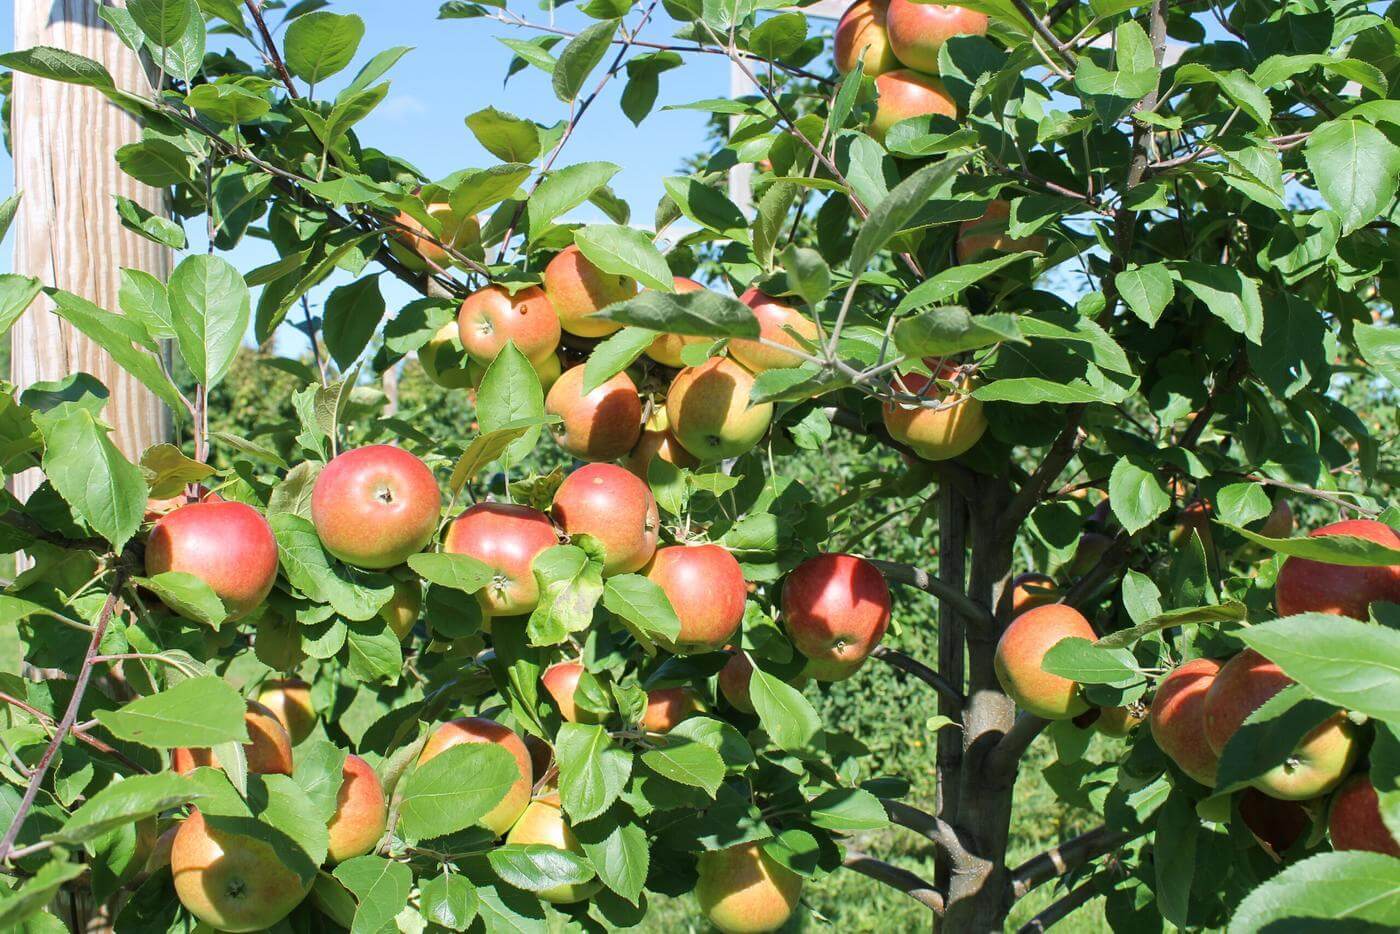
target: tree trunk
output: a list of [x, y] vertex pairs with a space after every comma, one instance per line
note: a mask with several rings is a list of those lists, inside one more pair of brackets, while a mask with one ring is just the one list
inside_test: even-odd
[[[119, 267], [142, 269], [165, 281], [171, 268], [171, 250], [121, 228], [112, 196], [128, 196], [156, 214], [169, 215], [166, 194], [135, 181], [119, 170], [113, 154], [121, 146], [140, 139], [139, 122], [92, 89], [15, 73], [12, 101], [12, 139], [16, 188], [24, 193], [15, 224], [14, 272], [38, 278], [43, 284], [73, 292], [106, 309], [118, 311]], [[42, 295], [12, 329], [11, 378], [18, 388], [84, 371], [103, 381], [111, 395], [103, 416], [114, 427], [113, 441], [133, 461], [147, 446], [169, 439], [170, 415], [157, 397], [124, 372], [102, 350], [51, 312], [51, 303]], [[140, 61], [99, 17], [95, 0], [15, 0], [15, 49], [44, 45], [66, 49], [104, 64], [121, 88], [149, 94], [149, 78]], [[14, 493], [24, 501], [42, 479], [36, 470], [14, 478]]]

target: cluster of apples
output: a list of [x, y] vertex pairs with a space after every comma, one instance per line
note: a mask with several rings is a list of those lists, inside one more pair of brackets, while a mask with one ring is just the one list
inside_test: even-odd
[[[1256, 778], [1240, 799], [1240, 814], [1257, 837], [1276, 853], [1283, 853], [1312, 829], [1315, 815], [1327, 809], [1328, 828], [1334, 849], [1365, 849], [1400, 857], [1400, 844], [1382, 823], [1376, 791], [1365, 771], [1353, 771], [1362, 751], [1358, 730], [1344, 712], [1337, 712], [1307, 734], [1284, 763]], [[1220, 755], [1250, 714], [1293, 682], [1278, 666], [1249, 648], [1227, 659], [1195, 658], [1177, 667], [1160, 680], [1146, 716], [1154, 741], [1186, 775], [1205, 786], [1215, 786]], [[1123, 735], [1144, 718], [1136, 708], [1091, 709], [1075, 682], [1042, 670], [1044, 655], [1061, 640], [1072, 637], [1096, 640], [1094, 629], [1079, 611], [1059, 603], [1053, 580], [1042, 575], [1024, 575], [1015, 581], [1012, 619], [997, 645], [995, 664], [1003, 688], [1026, 711], [1047, 719], [1092, 722], [1109, 735]], [[1275, 604], [1280, 617], [1312, 612], [1368, 620], [1370, 604], [1380, 601], [1400, 603], [1400, 565], [1355, 568], [1291, 556], [1284, 561], [1275, 583]], [[1346, 520], [1315, 529], [1310, 536], [1348, 535], [1400, 549], [1400, 534], [1385, 524], [1370, 520]], [[1265, 523], [1292, 525], [1277, 509]], [[1183, 529], [1193, 530], [1203, 512], [1185, 517]]]

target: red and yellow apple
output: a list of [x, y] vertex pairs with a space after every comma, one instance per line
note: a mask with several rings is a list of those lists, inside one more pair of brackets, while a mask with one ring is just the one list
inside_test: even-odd
[[524, 811], [530, 800], [533, 783], [533, 770], [529, 751], [516, 733], [495, 721], [480, 717], [467, 717], [451, 720], [441, 725], [428, 739], [420, 753], [417, 761], [420, 768], [447, 749], [465, 743], [493, 743], [507, 750], [515, 759], [520, 775], [507, 791], [505, 797], [477, 822], [499, 836], [507, 832]]
[[317, 477], [311, 497], [312, 520], [323, 546], [334, 556], [352, 566], [373, 569], [385, 569], [404, 563], [408, 557], [421, 551], [435, 535], [440, 512], [440, 491], [432, 472], [419, 458], [400, 448], [384, 443], [345, 451], [330, 461]]
[[561, 448], [578, 459], [592, 461], [615, 460], [628, 454], [638, 442], [642, 424], [642, 403], [635, 384], [625, 372], [619, 372], [587, 394], [583, 392], [585, 365], [577, 365], [564, 372], [549, 390], [545, 402], [546, 411], [561, 418], [562, 422], [554, 426], [554, 435]]
[[1054, 579], [1046, 575], [1034, 572], [1029, 572], [1017, 576], [1012, 582], [1011, 613], [1013, 618], [1033, 608], [1057, 602], [1062, 596]]
[[[531, 801], [506, 838], [506, 844], [525, 845], [544, 845], [580, 856], [585, 852], [563, 814], [558, 794], [551, 794]], [[602, 882], [596, 878], [582, 883], [561, 884], [535, 892], [539, 897], [553, 904], [572, 904], [591, 897], [601, 889]]]
[[656, 502], [648, 485], [626, 469], [612, 464], [588, 464], [570, 473], [555, 493], [552, 510], [553, 517], [563, 531], [570, 536], [585, 534], [595, 539], [603, 548], [604, 558], [603, 574], [607, 576], [638, 571], [650, 561], [656, 549], [660, 522]]
[[1194, 780], [1208, 786], [1215, 786], [1219, 756], [1206, 739], [1204, 715], [1205, 698], [1221, 667], [1219, 662], [1206, 658], [1197, 658], [1180, 665], [1161, 680], [1151, 704], [1148, 722], [1150, 731], [1159, 748]]
[[876, 111], [869, 126], [870, 135], [883, 143], [889, 129], [902, 120], [925, 115], [939, 115], [957, 119], [957, 104], [938, 78], [908, 69], [897, 69], [879, 75], [875, 80], [877, 95]]
[[912, 402], [887, 401], [883, 407], [883, 420], [886, 428], [894, 439], [907, 445], [923, 459], [933, 461], [947, 460], [961, 455], [974, 446], [986, 430], [987, 422], [981, 402], [966, 391], [966, 387], [945, 391], [928, 377], [918, 373], [909, 373], [900, 377], [893, 386], [894, 391], [922, 397], [926, 404], [922, 405]]
[[886, 25], [893, 54], [901, 63], [909, 68], [930, 73], [939, 73], [939, 50], [952, 37], [967, 35], [985, 35], [988, 28], [988, 17], [984, 14], [950, 4], [922, 3], [912, 0], [891, 0], [886, 17]]
[[576, 245], [570, 245], [550, 260], [543, 273], [543, 287], [564, 331], [579, 337], [593, 338], [606, 336], [620, 329], [622, 324], [594, 315], [598, 310], [612, 304], [634, 297], [638, 291], [637, 282], [629, 277], [604, 273], [585, 257]]
[[808, 660], [804, 673], [819, 681], [836, 681], [849, 677], [857, 671], [884, 636], [890, 619], [890, 596], [884, 577], [875, 566], [861, 558], [844, 554], [822, 554], [802, 562], [785, 579], [781, 595], [781, 609], [784, 625], [794, 645]]
[[457, 319], [459, 339], [464, 350], [474, 361], [488, 366], [510, 341], [533, 363], [538, 363], [553, 355], [560, 341], [561, 330], [558, 318], [542, 289], [531, 286], [512, 294], [502, 286], [489, 285], [470, 294], [461, 304]]
[[863, 74], [873, 77], [901, 67], [893, 52], [888, 36], [886, 19], [889, 4], [888, 0], [858, 0], [847, 9], [838, 22], [834, 35], [834, 57], [837, 70], [844, 75], [854, 70], [858, 61], [863, 64]]
[[715, 357], [698, 366], [684, 369], [673, 380], [666, 397], [666, 408], [671, 424], [671, 433], [689, 453], [705, 463], [737, 457], [753, 448], [768, 429], [774, 411], [771, 403], [754, 404], [749, 401], [754, 379], [753, 374], [730, 358]]
[[310, 734], [316, 723], [316, 712], [310, 696], [310, 685], [301, 679], [290, 678], [265, 681], [258, 692], [257, 702], [273, 714], [286, 731], [293, 745], [298, 744]]
[[1092, 641], [1097, 638], [1088, 621], [1076, 610], [1066, 605], [1052, 604], [1031, 609], [1012, 620], [1003, 632], [995, 649], [994, 666], [998, 679], [1006, 693], [1021, 707], [1033, 715], [1052, 720], [1070, 719], [1089, 709], [1076, 682], [1043, 670], [1042, 663], [1047, 652], [1062, 639], [1076, 637]]
[[169, 572], [188, 573], [204, 581], [223, 602], [230, 620], [240, 620], [261, 605], [273, 587], [278, 571], [278, 547], [270, 526], [258, 511], [243, 503], [227, 501], [206, 501], [179, 506], [156, 521], [148, 537], [145, 553], [145, 571], [148, 576]]
[[[663, 332], [656, 337], [645, 352], [648, 357], [664, 366], [680, 369], [684, 365], [680, 356], [682, 349], [689, 344], [706, 340], [706, 338]], [[673, 278], [675, 292], [681, 294], [705, 290], [701, 284], [689, 278], [677, 276]]]
[[181, 823], [171, 843], [170, 862], [175, 891], [181, 903], [197, 920], [221, 932], [248, 932], [268, 930], [288, 915], [303, 899], [311, 886], [285, 865], [271, 846], [260, 839], [229, 832], [207, 823], [197, 809]]
[[541, 676], [541, 683], [557, 705], [561, 716], [566, 722], [583, 723], [601, 723], [604, 718], [592, 712], [578, 707], [575, 698], [579, 681], [585, 670], [583, 665], [577, 661], [565, 661], [549, 666]]
[[645, 730], [656, 733], [664, 733], [672, 729], [688, 716], [700, 712], [702, 708], [696, 695], [686, 687], [673, 687], [648, 690], [646, 708], [640, 724]]
[[489, 616], [510, 616], [530, 613], [538, 604], [541, 594], [531, 565], [537, 555], [558, 543], [557, 533], [548, 516], [530, 507], [510, 504], [483, 502], [471, 506], [448, 525], [442, 549], [449, 554], [465, 554], [485, 563], [494, 571], [494, 578], [476, 594], [483, 609]]
[[669, 419], [664, 405], [655, 405], [635, 446], [623, 462], [625, 467], [643, 480], [647, 480], [651, 463], [656, 457], [676, 467], [692, 469], [699, 465], [699, 461], [679, 443], [671, 432]]
[[401, 642], [407, 639], [421, 612], [423, 594], [421, 582], [409, 572], [394, 573], [393, 594], [389, 600], [381, 609], [379, 614]]
[[[761, 338], [799, 352], [809, 353], [797, 337], [812, 343], [818, 341], [819, 331], [815, 322], [784, 301], [769, 296], [755, 288], [749, 288], [738, 299], [751, 309], [759, 323]], [[803, 362], [796, 354], [755, 340], [734, 338], [729, 343], [729, 355], [753, 374], [772, 369], [796, 367]]]
[[803, 881], [801, 877], [764, 853], [759, 843], [749, 842], [725, 849], [703, 852], [698, 859], [698, 879], [695, 892], [701, 910], [715, 927], [725, 934], [756, 934], [778, 930], [791, 917], [801, 893]]
[[755, 710], [751, 694], [751, 684], [753, 667], [747, 655], [741, 651], [736, 651], [731, 656], [719, 673], [717, 678], [719, 690], [732, 707], [744, 713], [753, 714]]
[[474, 215], [457, 216], [448, 203], [439, 202], [427, 205], [427, 213], [439, 224], [440, 232], [435, 234], [416, 218], [406, 212], [400, 212], [395, 218], [396, 226], [391, 232], [390, 251], [403, 265], [416, 272], [425, 271], [430, 264], [440, 270], [445, 270], [457, 262], [444, 248], [444, 243], [459, 253], [469, 254], [479, 245], [481, 233], [479, 221]]
[[739, 563], [725, 548], [714, 544], [668, 546], [658, 549], [643, 574], [664, 591], [680, 622], [679, 635], [668, 648], [674, 651], [698, 651], [715, 650], [728, 643], [742, 622], [747, 594], [747, 589]]
[[374, 769], [361, 757], [352, 754], [347, 756], [342, 769], [342, 783], [337, 795], [336, 809], [328, 825], [329, 838], [328, 861], [336, 863], [371, 852], [387, 830], [387, 808], [382, 785]]
[[1048, 245], [1047, 239], [1042, 235], [1032, 235], [1020, 238], [1012, 238], [1007, 233], [1010, 216], [1010, 202], [998, 199], [990, 202], [982, 215], [977, 218], [962, 222], [959, 227], [956, 251], [958, 263], [965, 264], [988, 258], [988, 254], [997, 253], [1031, 252], [1044, 253]]

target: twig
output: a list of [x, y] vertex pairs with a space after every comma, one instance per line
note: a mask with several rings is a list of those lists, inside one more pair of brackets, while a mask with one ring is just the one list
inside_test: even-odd
[[881, 800], [892, 823], [919, 834], [932, 842], [947, 859], [955, 872], [973, 866], [977, 860], [959, 830], [947, 821], [900, 801]]
[[1045, 882], [1070, 873], [1089, 862], [1146, 833], [1147, 827], [1136, 831], [1111, 830], [1105, 826], [1100, 826], [1051, 848], [1020, 864], [1012, 872], [1012, 896], [1018, 899]]
[[1000, 532], [1005, 533], [1016, 529], [1044, 497], [1049, 487], [1075, 456], [1086, 437], [1081, 425], [1086, 407], [1082, 403], [1066, 407], [1066, 424], [1035, 472], [1022, 486], [1000, 520]]
[[942, 914], [945, 901], [944, 896], [925, 880], [911, 871], [887, 863], [862, 852], [848, 849], [843, 860], [844, 867], [902, 892], [937, 914]]
[[1015, 775], [1022, 757], [1026, 750], [1040, 733], [1049, 725], [1049, 721], [1027, 713], [1018, 715], [1013, 725], [987, 754], [985, 766], [988, 774], [1002, 778], [1009, 778]]
[[[1035, 32], [1054, 49], [1063, 61], [1071, 68], [1077, 67], [1077, 57], [1072, 50], [1065, 46], [1049, 27], [1038, 17], [1025, 0], [1011, 0], [1012, 3]], [[1072, 76], [1057, 68], [1056, 72], [1062, 77], [1069, 80]]]
[[[1165, 160], [1153, 162], [1148, 166], [1148, 170], [1154, 174], [1191, 163], [1209, 153], [1219, 151], [1214, 144], [1205, 144], [1184, 155]], [[1281, 150], [1290, 149], [1300, 145], [1308, 139], [1310, 132], [1299, 132], [1269, 138], [1268, 142]]]
[[1112, 880], [1110, 873], [1101, 873], [1091, 878], [1073, 889], [1066, 895], [1053, 903], [1037, 915], [1019, 930], [1019, 934], [1041, 934], [1091, 900], [1104, 892]]
[[60, 547], [104, 552], [110, 550], [110, 545], [103, 539], [94, 537], [90, 538], [71, 538], [49, 531], [28, 516], [12, 511], [0, 513], [0, 523], [12, 527], [37, 540]]
[[909, 655], [882, 645], [878, 647], [870, 654], [895, 668], [922, 680], [960, 709], [965, 705], [965, 698], [958, 688], [936, 671]]
[[965, 593], [950, 586], [937, 577], [929, 574], [926, 570], [908, 564], [877, 559], [869, 559], [890, 581], [919, 589], [954, 606], [961, 615], [971, 622], [989, 629], [995, 624], [990, 610], [975, 601]]
[[293, 79], [277, 49], [275, 41], [262, 16], [261, 4], [256, 0], [245, 0], [245, 5], [253, 19], [264, 44], [263, 51], [270, 61], [277, 72], [283, 84], [292, 98], [299, 100], [300, 96], [294, 85]]

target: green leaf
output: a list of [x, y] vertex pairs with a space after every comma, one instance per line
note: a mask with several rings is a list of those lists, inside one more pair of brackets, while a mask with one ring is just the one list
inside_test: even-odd
[[228, 612], [222, 600], [203, 579], [185, 572], [167, 571], [148, 577], [135, 577], [134, 582], [153, 593], [167, 606], [181, 616], [217, 629], [227, 618]]
[[680, 633], [680, 621], [661, 587], [647, 578], [637, 574], [623, 574], [606, 578], [602, 600], [604, 608], [624, 620], [634, 632], [639, 632], [650, 641], [673, 643]]
[[378, 276], [368, 276], [333, 290], [325, 302], [322, 336], [332, 358], [342, 370], [348, 369], [367, 347], [385, 313], [385, 301], [381, 293]]
[[128, 461], [110, 440], [107, 427], [99, 423], [89, 409], [73, 405], [65, 405], [34, 419], [44, 438], [43, 471], [48, 481], [79, 517], [120, 552], [136, 533], [143, 519], [148, 490], [140, 469]]
[[588, 76], [602, 61], [622, 20], [605, 20], [586, 27], [568, 42], [560, 53], [553, 70], [553, 91], [562, 102], [572, 102], [579, 94]]
[[1116, 70], [1108, 70], [1097, 64], [1090, 54], [1081, 55], [1073, 80], [1080, 93], [1092, 96], [1106, 96], [1128, 101], [1137, 101], [1156, 88], [1159, 77], [1151, 42], [1143, 28], [1136, 21], [1128, 20], [1115, 30], [1113, 45], [1116, 52]]
[[13, 274], [0, 274], [0, 334], [8, 333], [14, 324], [37, 296], [41, 288], [40, 282], [35, 278]]
[[[1139, 607], [1133, 618], [1137, 619], [1138, 613], [1146, 617], [1134, 627], [1110, 633], [1093, 644], [1102, 648], [1121, 648], [1131, 646], [1143, 637], [1164, 629], [1187, 625], [1202, 625], [1220, 622], [1235, 622], [1244, 620], [1247, 614], [1245, 604], [1231, 601], [1220, 604], [1198, 607], [1184, 607], [1162, 612], [1159, 603]], [[1145, 596], [1140, 593], [1134, 593], [1135, 598], [1141, 601]]]
[[494, 575], [494, 571], [484, 563], [468, 555], [424, 552], [411, 556], [407, 562], [410, 568], [427, 582], [451, 588], [467, 593], [475, 593], [487, 584]]
[[343, 768], [347, 757], [347, 751], [338, 747], [331, 741], [312, 736], [296, 746], [293, 779], [311, 803], [317, 818], [329, 823], [338, 806], [338, 796], [344, 782]]
[[116, 151], [116, 160], [124, 172], [137, 180], [154, 187], [164, 187], [192, 183], [192, 175], [189, 155], [167, 139], [151, 138], [123, 146]]
[[1268, 515], [1274, 507], [1262, 485], [1254, 483], [1236, 483], [1223, 487], [1216, 496], [1215, 500], [1222, 520], [1233, 525], [1244, 525]]
[[78, 808], [71, 813], [58, 831], [46, 835], [46, 839], [65, 845], [80, 845], [117, 828], [186, 804], [199, 798], [201, 794], [182, 777], [169, 771], [150, 775], [137, 775], [113, 782], [89, 798]]
[[543, 892], [559, 886], [581, 885], [594, 878], [595, 873], [587, 859], [576, 853], [546, 844], [507, 844], [491, 850], [488, 854], [488, 862], [501, 880], [517, 888], [533, 892]]
[[798, 12], [789, 12], [779, 14], [764, 20], [750, 32], [747, 47], [765, 59], [779, 60], [795, 54], [807, 39], [808, 25], [806, 16]]
[[1175, 80], [1182, 84], [1192, 84], [1211, 83], [1220, 88], [1231, 101], [1262, 128], [1267, 128], [1272, 118], [1272, 108], [1265, 93], [1249, 74], [1239, 69], [1222, 72], [1216, 72], [1198, 63], [1188, 63], [1180, 67], [1175, 74]]
[[[544, 393], [539, 379], [528, 359], [512, 342], [506, 345], [488, 367], [480, 383], [477, 398], [478, 421], [483, 435], [532, 422], [544, 423]], [[519, 462], [534, 449], [541, 432], [539, 426], [527, 428], [520, 438], [510, 443], [500, 458], [507, 466]]]
[[718, 751], [711, 746], [682, 738], [678, 741], [668, 735], [663, 746], [646, 751], [641, 756], [642, 763], [658, 774], [674, 782], [703, 789], [709, 796], [714, 797], [725, 775], [725, 764]]
[[317, 866], [324, 862], [328, 845], [326, 822], [320, 820], [307, 796], [291, 777], [279, 774], [248, 774], [246, 797], [236, 791], [224, 771], [203, 766], [190, 773], [189, 780], [204, 796], [198, 809], [212, 828], [261, 840], [273, 848], [279, 861], [298, 874], [304, 884], [309, 885], [317, 874]]
[[406, 907], [413, 884], [413, 872], [407, 864], [375, 855], [363, 855], [336, 866], [334, 876], [354, 894], [358, 904], [350, 930], [352, 934], [375, 934], [387, 928], [393, 929], [394, 918]]
[[[1299, 930], [1326, 927], [1360, 930], [1393, 930], [1400, 926], [1400, 860], [1381, 854], [1355, 851], [1318, 854], [1289, 866], [1255, 889], [1240, 903], [1228, 927], [1229, 934], [1256, 934], [1267, 931]], [[1315, 923], [1306, 925], [1304, 918]]]
[[457, 932], [466, 931], [477, 915], [479, 900], [475, 886], [465, 877], [459, 874], [451, 874], [444, 866], [442, 874], [420, 884], [420, 909], [424, 918], [432, 924]]
[[353, 97], [366, 89], [386, 73], [407, 53], [414, 50], [410, 46], [395, 46], [377, 53], [363, 66], [352, 81], [336, 97], [338, 103]]
[[115, 89], [113, 78], [104, 66], [95, 61], [62, 49], [46, 46], [36, 46], [28, 49], [0, 54], [0, 67], [7, 68], [27, 74], [71, 84], [96, 88], [108, 93]]
[[1178, 790], [1173, 790], [1157, 813], [1154, 843], [1155, 895], [1158, 908], [1164, 917], [1180, 928], [1186, 925], [1196, 867], [1196, 854], [1200, 831], [1199, 819], [1186, 796]]
[[928, 201], [934, 192], [948, 183], [968, 159], [967, 154], [948, 157], [919, 169], [901, 182], [871, 210], [870, 214], [861, 225], [852, 249], [848, 265], [855, 275], [864, 271], [877, 251], [892, 237], [901, 230]]
[[1089, 640], [1077, 637], [1062, 638], [1046, 652], [1041, 663], [1041, 670], [1083, 684], [1105, 684], [1122, 687], [1143, 679], [1137, 670], [1133, 654], [1126, 649], [1104, 648]]
[[1171, 503], [1171, 498], [1154, 471], [1145, 466], [1135, 458], [1124, 457], [1118, 459], [1113, 466], [1109, 481], [1109, 501], [1114, 514], [1128, 533], [1136, 533], [1164, 513]]
[[1007, 341], [1026, 343], [1016, 316], [1007, 313], [973, 314], [961, 306], [950, 306], [929, 310], [898, 322], [894, 331], [895, 343], [900, 352], [911, 358], [930, 356], [949, 356]]
[[749, 238], [747, 221], [743, 213], [723, 192], [694, 178], [678, 177], [668, 177], [661, 180], [668, 196], [685, 216], [701, 226], [721, 235], [744, 242]]
[[15, 890], [0, 899], [0, 929], [18, 932], [24, 929], [25, 922], [41, 911], [58, 893], [65, 884], [85, 874], [89, 868], [85, 863], [72, 863], [57, 859], [46, 862], [31, 878], [26, 880]]
[[160, 46], [171, 46], [182, 36], [192, 16], [199, 16], [199, 11], [192, 0], [129, 0], [125, 7], [133, 21], [150, 40]]
[[758, 338], [760, 324], [749, 307], [734, 298], [706, 289], [685, 293], [642, 292], [634, 298], [608, 306], [596, 315], [627, 324], [675, 334], [718, 338], [723, 337]]
[[1334, 705], [1392, 723], [1400, 722], [1400, 631], [1330, 614], [1306, 613], [1272, 621], [1240, 630], [1238, 634], [1246, 644], [1278, 665], [1291, 678], [1306, 687], [1314, 696]]
[[189, 458], [174, 444], [164, 443], [151, 446], [143, 452], [140, 465], [149, 485], [150, 498], [163, 499], [178, 496], [189, 484], [202, 482], [215, 474], [214, 468], [209, 465]]
[[298, 514], [283, 512], [269, 515], [268, 520], [278, 544], [279, 562], [289, 583], [314, 602], [328, 604], [340, 615], [351, 621], [369, 620], [376, 615], [393, 594], [392, 580], [385, 575], [357, 572], [338, 564], [332, 565], [311, 522]]
[[117, 294], [117, 304], [121, 307], [122, 313], [139, 321], [149, 335], [160, 340], [174, 340], [176, 327], [170, 322], [170, 299], [165, 290], [165, 284], [149, 273], [138, 269], [122, 269], [122, 285]]
[[383, 617], [377, 615], [366, 620], [358, 621], [347, 621], [347, 635], [346, 642], [350, 675], [362, 682], [384, 681], [392, 684], [396, 683], [403, 669], [403, 657], [401, 641]]
[[161, 692], [136, 699], [115, 710], [97, 710], [95, 715], [105, 728], [119, 739], [158, 749], [182, 747], [205, 748], [228, 742], [247, 743], [248, 735], [244, 722], [246, 707], [244, 700], [232, 686], [216, 676], [200, 676], [181, 681]]
[[156, 243], [180, 251], [186, 247], [186, 238], [183, 228], [177, 223], [165, 217], [155, 215], [133, 200], [113, 194], [117, 212], [124, 227]]
[[953, 266], [941, 271], [918, 285], [904, 297], [896, 308], [898, 314], [937, 304], [955, 296], [985, 278], [997, 272], [1008, 265], [1032, 258], [1037, 254], [1026, 252], [1018, 252], [999, 255], [989, 260]]
[[586, 258], [605, 273], [634, 278], [648, 288], [668, 293], [674, 290], [673, 277], [665, 260], [648, 235], [644, 232], [633, 228], [614, 225], [590, 225], [575, 232], [575, 243]]
[[1312, 132], [1304, 149], [1304, 157], [1322, 196], [1341, 219], [1343, 234], [1349, 234], [1373, 220], [1393, 202], [1400, 179], [1400, 151], [1381, 130], [1359, 120], [1337, 119], [1323, 124]]
[[1339, 565], [1363, 567], [1377, 567], [1400, 564], [1400, 549], [1393, 549], [1367, 539], [1343, 535], [1308, 536], [1293, 538], [1270, 538], [1240, 527], [1221, 522], [1221, 524], [1253, 542], [1279, 554]]
[[637, 905], [648, 873], [650, 862], [650, 849], [646, 831], [637, 824], [604, 816], [592, 821], [574, 824], [573, 829], [599, 878], [607, 887], [633, 904]]
[[184, 97], [187, 105], [212, 119], [232, 126], [255, 121], [270, 111], [272, 103], [257, 88], [234, 82], [197, 85]]
[[209, 387], [217, 386], [231, 366], [248, 326], [251, 312], [248, 288], [242, 277], [232, 265], [217, 256], [202, 254], [187, 256], [172, 272], [167, 285], [172, 324], [180, 351], [195, 380]]
[[1173, 296], [1174, 289], [1170, 271], [1163, 263], [1155, 263], [1145, 266], [1132, 265], [1115, 276], [1114, 283], [1121, 297], [1136, 316], [1150, 326], [1155, 325]]
[[539, 185], [527, 202], [526, 212], [531, 240], [542, 234], [555, 219], [585, 202], [606, 185], [619, 170], [618, 165], [602, 162], [592, 162], [568, 166], [550, 173]]
[[559, 769], [559, 784], [563, 808], [573, 822], [584, 822], [600, 815], [614, 803], [625, 786], [632, 770], [632, 757], [629, 752], [615, 745], [605, 729], [599, 725], [563, 723], [555, 740], [555, 754]]
[[587, 360], [582, 390], [585, 395], [590, 393], [635, 362], [656, 339], [657, 332], [643, 327], [626, 327], [596, 345]]
[[532, 122], [491, 106], [470, 114], [466, 119], [466, 124], [478, 141], [488, 152], [507, 163], [531, 163], [540, 155], [541, 147], [539, 128]]
[[184, 401], [155, 356], [156, 344], [139, 321], [109, 312], [69, 292], [53, 289], [48, 293], [54, 302], [56, 313], [105, 350], [122, 369], [136, 378], [176, 412], [185, 412]]
[[323, 10], [310, 13], [293, 20], [287, 30], [283, 45], [286, 65], [293, 75], [314, 85], [344, 69], [352, 60], [364, 34], [364, 22], [359, 16], [336, 14]]
[[1254, 344], [1260, 344], [1263, 327], [1263, 312], [1258, 282], [1230, 266], [1216, 265], [1186, 261], [1177, 261], [1170, 264], [1171, 271], [1183, 285], [1205, 305], [1209, 311], [1238, 333], [1244, 335]]
[[816, 711], [800, 691], [755, 666], [751, 675], [750, 690], [751, 699], [761, 723], [775, 743], [783, 749], [795, 751], [807, 748], [819, 734], [821, 721]]
[[448, 487], [454, 495], [473, 479], [479, 471], [492, 462], [503, 456], [513, 443], [534, 431], [537, 438], [539, 426], [556, 423], [560, 420], [558, 416], [549, 415], [537, 417], [528, 417], [477, 435], [456, 463]]
[[884, 806], [877, 797], [864, 789], [854, 788], [836, 788], [823, 793], [811, 802], [809, 814], [812, 823], [825, 829], [840, 833], [855, 833], [886, 829], [890, 822]]
[[816, 250], [789, 243], [781, 255], [781, 264], [787, 276], [788, 285], [810, 306], [817, 307], [831, 291], [831, 271], [821, 253]]
[[551, 547], [539, 553], [533, 560], [532, 569], [538, 582], [540, 595], [539, 604], [529, 617], [526, 629], [532, 646], [554, 645], [564, 642], [571, 633], [587, 629], [592, 620], [593, 610], [603, 593], [602, 562], [579, 546], [570, 544]]
[[520, 766], [504, 747], [485, 743], [463, 743], [449, 748], [417, 767], [406, 778], [399, 811], [401, 831], [410, 842], [442, 836], [472, 826], [501, 802], [514, 783], [520, 780]]
[[1358, 324], [1353, 325], [1353, 336], [1358, 349], [1365, 360], [1369, 364], [1395, 387], [1400, 388], [1400, 329], [1393, 325]]
[[448, 200], [455, 215], [461, 217], [475, 214], [515, 195], [521, 185], [532, 173], [530, 165], [512, 162], [491, 167], [487, 169], [466, 173], [453, 189]]

